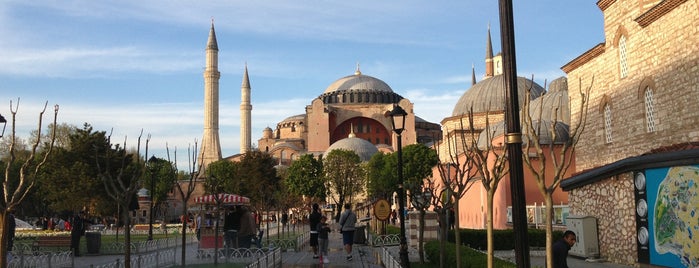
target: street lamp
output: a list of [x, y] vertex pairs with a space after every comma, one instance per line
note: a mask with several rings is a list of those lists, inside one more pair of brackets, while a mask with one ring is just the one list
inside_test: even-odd
[[1, 134], [0, 132], [0, 137], [1, 139], [4, 135], [5, 129], [7, 122], [7, 121], [0, 113], [0, 123], [3, 123], [3, 129]]
[[149, 170], [151, 174], [150, 187], [150, 200], [149, 223], [149, 227], [148, 240], [153, 240], [153, 205], [154, 201], [155, 183], [156, 164], [158, 160], [155, 156], [152, 156], [148, 161]]
[[399, 251], [401, 266], [406, 268], [410, 267], [409, 257], [408, 256], [405, 223], [405, 193], [402, 160], [402, 137], [401, 135], [405, 128], [405, 120], [407, 112], [398, 105], [394, 105], [393, 109], [389, 114], [392, 119], [392, 126], [393, 130], [397, 135], [398, 170], [399, 206], [400, 232], [400, 251]]

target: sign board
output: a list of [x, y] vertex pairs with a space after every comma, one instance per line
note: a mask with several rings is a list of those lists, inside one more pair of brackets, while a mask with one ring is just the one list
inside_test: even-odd
[[390, 216], [391, 212], [391, 210], [389, 202], [385, 199], [379, 199], [374, 203], [374, 207], [373, 209], [375, 217], [379, 220], [384, 221], [388, 220]]

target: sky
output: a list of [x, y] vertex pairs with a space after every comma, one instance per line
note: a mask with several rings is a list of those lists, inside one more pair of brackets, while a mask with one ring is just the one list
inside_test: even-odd
[[[247, 63], [252, 91], [252, 139], [255, 144], [265, 127], [276, 128], [276, 123], [287, 117], [304, 113], [307, 105], [337, 79], [353, 74], [358, 63], [362, 73], [384, 80], [395, 92], [412, 101], [417, 116], [435, 123], [450, 115], [458, 99], [471, 85], [471, 71], [473, 65], [478, 82], [483, 78], [487, 31], [490, 24], [494, 53], [501, 52], [498, 1], [455, 0], [433, 1], [403, 0], [372, 1], [280, 0], [252, 1], [212, 0], [207, 1], [149, 0], [94, 1], [0, 0], [0, 113], [10, 121], [10, 101], [18, 109], [16, 121], [17, 136], [25, 138], [37, 127], [39, 112], [48, 101], [46, 122], [51, 122], [53, 105], [59, 104], [58, 122], [82, 127], [87, 122], [96, 130], [112, 133], [113, 143], [127, 142], [132, 147], [141, 131], [151, 136], [150, 155], [166, 158], [165, 147], [178, 151], [178, 166], [184, 165], [187, 147], [203, 137], [203, 76], [207, 38], [213, 19], [219, 47], [220, 95], [220, 134], [223, 157], [238, 154], [240, 144], [240, 89], [244, 67]], [[602, 14], [594, 1], [513, 0], [517, 72], [519, 76], [532, 78], [541, 85], [564, 74], [559, 68], [604, 40]], [[5, 134], [9, 136], [11, 121]]]

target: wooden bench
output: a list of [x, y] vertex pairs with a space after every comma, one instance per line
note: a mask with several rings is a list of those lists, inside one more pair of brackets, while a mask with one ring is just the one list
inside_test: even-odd
[[40, 236], [34, 241], [33, 248], [37, 251], [42, 248], [63, 248], [70, 249], [71, 243], [71, 236]]

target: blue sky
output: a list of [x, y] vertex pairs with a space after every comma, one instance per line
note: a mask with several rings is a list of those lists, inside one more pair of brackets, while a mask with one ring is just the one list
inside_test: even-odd
[[[352, 74], [359, 62], [362, 73], [382, 79], [395, 91], [413, 102], [417, 116], [436, 123], [450, 115], [457, 100], [471, 86], [471, 65], [475, 65], [477, 80], [483, 76], [487, 27], [490, 22], [494, 53], [501, 51], [497, 1], [418, 1], [414, 0], [392, 1], [298, 1], [278, 0], [256, 1], [214, 1], [148, 0], [92, 1], [0, 0], [0, 113], [9, 119], [9, 103], [20, 98], [17, 127], [19, 136], [26, 137], [36, 126], [38, 113], [45, 102], [60, 105], [59, 121], [79, 126], [86, 122], [98, 130], [113, 131], [114, 142], [121, 142], [126, 136], [133, 145], [141, 129], [152, 136], [151, 149], [157, 157], [164, 157], [165, 144], [178, 149], [182, 163], [187, 145], [201, 139], [203, 124], [203, 74], [205, 47], [212, 17], [214, 18], [219, 48], [220, 90], [220, 132], [223, 156], [239, 152], [239, 115], [240, 87], [244, 66], [247, 61], [252, 89], [252, 142], [260, 138], [262, 129], [290, 116], [304, 113], [306, 105], [336, 79]], [[593, 1], [538, 0], [534, 1], [514, 1], [518, 76], [533, 77], [540, 84], [563, 75], [560, 67], [604, 40], [602, 14]]]

